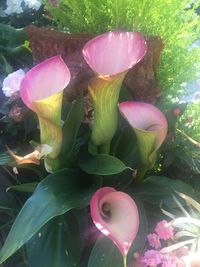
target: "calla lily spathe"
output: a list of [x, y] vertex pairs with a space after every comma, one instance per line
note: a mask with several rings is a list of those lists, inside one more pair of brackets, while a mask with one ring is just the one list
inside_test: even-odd
[[117, 106], [121, 84], [128, 70], [139, 62], [144, 56], [146, 54], [147, 48], [146, 42], [140, 33], [132, 32], [115, 31], [105, 33], [94, 38], [87, 43], [83, 49], [83, 56], [88, 64], [96, 74], [96, 77], [89, 82], [89, 90], [92, 100], [94, 108], [94, 119], [91, 139], [95, 145], [101, 145], [105, 143], [110, 142], [116, 130], [117, 124]]
[[57, 158], [61, 148], [62, 140], [61, 117], [61, 110], [62, 104], [63, 90], [68, 84], [70, 80], [70, 73], [68, 68], [60, 56], [56, 56], [42, 62], [27, 72], [21, 83], [20, 90], [20, 95], [24, 103], [38, 115], [40, 127], [40, 131], [41, 143], [49, 145], [52, 149], [52, 152], [47, 156], [45, 160], [45, 165], [50, 172], [53, 167], [49, 166], [56, 162], [55, 159]]
[[122, 115], [128, 122], [133, 129], [136, 135], [138, 143], [141, 161], [143, 165], [149, 168], [152, 168], [155, 162], [156, 156], [156, 152], [166, 138], [167, 132], [168, 127], [166, 118], [160, 110], [154, 106], [148, 103], [131, 101], [127, 101], [119, 104], [119, 110]]
[[139, 226], [139, 216], [137, 207], [133, 199], [126, 193], [117, 191], [113, 188], [109, 187], [104, 187], [95, 192], [91, 200], [90, 205], [91, 214], [93, 221], [96, 226], [103, 234], [107, 236], [116, 244], [120, 251], [123, 257], [127, 257], [126, 256], [131, 245], [137, 234]]

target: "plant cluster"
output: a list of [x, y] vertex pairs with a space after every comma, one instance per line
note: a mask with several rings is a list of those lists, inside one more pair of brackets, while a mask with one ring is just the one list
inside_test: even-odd
[[[199, 18], [197, 14], [198, 1], [159, 1], [102, 0], [104, 1], [50, 0], [44, 2], [53, 22], [62, 30], [72, 32], [90, 32], [99, 35], [90, 40], [83, 48], [82, 55], [95, 76], [88, 81], [88, 96], [80, 94], [72, 103], [62, 96], [72, 80], [70, 71], [61, 56], [57, 55], [44, 61], [33, 67], [32, 56], [25, 31], [5, 24], [20, 25], [20, 17], [16, 14], [1, 18], [0, 31], [1, 89], [0, 108], [0, 219], [0, 264], [6, 267], [64, 267], [69, 266], [86, 267], [147, 267], [160, 267], [191, 266], [199, 262], [199, 220], [200, 164], [199, 123], [196, 119], [199, 109], [198, 95], [192, 105], [174, 103], [175, 95], [184, 90], [182, 84], [186, 79], [195, 77], [199, 62], [198, 48], [190, 48], [194, 41], [198, 38], [199, 26]], [[164, 112], [148, 103], [134, 101], [122, 84], [124, 78], [128, 71], [142, 60], [148, 49], [144, 35], [160, 35], [165, 45], [159, 68], [159, 80], [166, 96], [169, 94], [168, 103], [160, 102], [159, 106]], [[36, 13], [43, 12], [43, 6]], [[41, 18], [35, 24], [42, 22]]]
[[[120, 31], [112, 31], [98, 36], [90, 40], [84, 47], [82, 52], [85, 60], [96, 75], [88, 82], [88, 89], [93, 109], [93, 117], [89, 124], [84, 119], [85, 109], [84, 98], [81, 94], [73, 103], [63, 102], [63, 90], [70, 83], [71, 75], [69, 69], [60, 56], [50, 58], [37, 65], [21, 76], [16, 72], [6, 78], [3, 83], [3, 91], [12, 97], [17, 88], [13, 88], [13, 80], [18, 79], [20, 97], [26, 107], [33, 112], [27, 115], [29, 120], [37, 115], [40, 129], [33, 127], [24, 141], [19, 141], [18, 145], [8, 139], [3, 139], [8, 151], [0, 154], [0, 163], [2, 167], [2, 176], [7, 181], [1, 189], [3, 201], [1, 207], [4, 217], [2, 227], [6, 234], [12, 223], [11, 228], [0, 252], [0, 263], [6, 262], [6, 266], [18, 262], [23, 262], [24, 266], [84, 266], [128, 266], [138, 258], [133, 258], [134, 253], [142, 254], [145, 248], [149, 225], [161, 215], [159, 206], [162, 202], [163, 207], [175, 209], [181, 205], [171, 198], [175, 189], [193, 197], [197, 197], [191, 186], [183, 181], [162, 176], [163, 167], [157, 168], [160, 156], [158, 152], [167, 136], [168, 123], [163, 113], [156, 107], [147, 103], [132, 101], [128, 98], [121, 100], [120, 90], [122, 82], [128, 70], [142, 60], [148, 48], [144, 38], [140, 33]], [[163, 266], [170, 266], [172, 258], [166, 255], [162, 257]], [[139, 266], [144, 266], [146, 258], [145, 254]], [[157, 227], [156, 233], [161, 237], [161, 228]], [[114, 51], [119, 55], [116, 59]], [[22, 111], [25, 107], [21, 103]]]

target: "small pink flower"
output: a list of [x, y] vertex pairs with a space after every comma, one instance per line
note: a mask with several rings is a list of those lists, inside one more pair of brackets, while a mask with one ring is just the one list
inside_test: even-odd
[[167, 254], [163, 254], [165, 255], [162, 255], [162, 267], [175, 267], [177, 266], [178, 258], [176, 256]]
[[181, 114], [182, 113], [180, 108], [174, 108], [173, 110], [173, 114], [175, 117], [179, 117]]
[[161, 246], [160, 240], [158, 235], [154, 233], [152, 234], [150, 233], [147, 237], [148, 241], [150, 246], [156, 249], [160, 248]]
[[159, 222], [158, 222], [156, 226], [155, 231], [158, 235], [160, 239], [167, 240], [173, 238], [173, 227], [168, 224], [167, 221], [163, 220]]
[[162, 261], [162, 256], [160, 252], [156, 250], [149, 250], [145, 252], [142, 262], [146, 265], [144, 266], [151, 266], [149, 267], [153, 266], [152, 267], [157, 265], [161, 263], [162, 262], [161, 259]]

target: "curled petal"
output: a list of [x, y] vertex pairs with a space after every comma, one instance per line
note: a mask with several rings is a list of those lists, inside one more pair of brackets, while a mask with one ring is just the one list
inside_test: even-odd
[[128, 101], [119, 104], [119, 108], [120, 112], [123, 116], [126, 119], [133, 129], [136, 135], [139, 149], [140, 157], [141, 162], [143, 166], [147, 167], [147, 169], [151, 169], [154, 165], [156, 160], [156, 152], [163, 142], [167, 134], [167, 128], [168, 128], [166, 119], [162, 112], [153, 105], [141, 102]]
[[119, 108], [120, 112], [123, 116], [129, 123], [132, 127], [146, 131], [152, 131], [157, 133], [156, 138], [156, 143], [158, 149], [160, 146], [163, 142], [167, 134], [167, 122], [165, 117], [161, 111], [159, 109], [152, 105], [147, 103], [141, 102], [128, 101], [119, 104]]
[[48, 145], [44, 144], [36, 147], [34, 151], [22, 157], [21, 156], [17, 156], [8, 146], [6, 146], [8, 154], [15, 160], [18, 165], [25, 164], [33, 164], [40, 165], [40, 159], [45, 156], [49, 154], [49, 152], [50, 154], [52, 149]]
[[[66, 87], [70, 80], [70, 73], [68, 68], [60, 56], [56, 56], [51, 58], [44, 61], [33, 68], [26, 74], [21, 83], [20, 90], [20, 94], [22, 99], [27, 106], [31, 109], [37, 113], [39, 119], [40, 129], [40, 135], [41, 143], [49, 145], [52, 149], [52, 152], [48, 156], [49, 159], [47, 164], [47, 160], [45, 157], [45, 166], [48, 171], [53, 171], [50, 165], [54, 165], [53, 164], [58, 156], [61, 149], [62, 141], [61, 116], [61, 112], [63, 92], [64, 88]], [[57, 163], [56, 166], [60, 166]]]
[[126, 71], [138, 63], [144, 56], [146, 54], [147, 48], [146, 42], [141, 34], [137, 32], [131, 32], [116, 31], [105, 33], [94, 38], [87, 43], [83, 49], [83, 54], [85, 59], [88, 64], [98, 75], [103, 76], [110, 76], [118, 74]]
[[32, 103], [36, 101], [44, 99], [62, 91], [68, 84], [70, 80], [70, 73], [68, 68], [60, 56], [55, 56], [50, 58], [37, 65], [27, 72], [21, 83], [20, 90], [20, 94], [23, 101], [30, 109], [35, 110], [35, 109]]
[[130, 196], [125, 193], [117, 191], [113, 188], [109, 187], [105, 187], [98, 190], [93, 196], [90, 204], [91, 214], [93, 221], [96, 226], [102, 233], [110, 238], [118, 247], [123, 256], [126, 256], [131, 245], [137, 234], [139, 226], [139, 217], [137, 207], [134, 201]]

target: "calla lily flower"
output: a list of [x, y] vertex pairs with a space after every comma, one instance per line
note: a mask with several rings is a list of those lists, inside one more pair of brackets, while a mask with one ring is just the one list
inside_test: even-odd
[[133, 199], [126, 193], [117, 191], [113, 188], [109, 187], [105, 187], [98, 190], [93, 196], [91, 200], [90, 205], [91, 214], [93, 221], [96, 226], [103, 234], [107, 236], [116, 244], [120, 251], [123, 257], [125, 258], [131, 245], [137, 234], [139, 227], [139, 216], [137, 207]]
[[52, 165], [60, 152], [62, 141], [61, 118], [61, 111], [63, 91], [68, 84], [70, 80], [70, 73], [68, 68], [60, 56], [56, 56], [42, 62], [27, 72], [21, 83], [20, 90], [20, 95], [24, 103], [38, 115], [40, 127], [41, 143], [46, 144], [52, 148], [52, 152], [48, 156], [45, 161], [46, 168], [51, 172]]
[[89, 86], [89, 91], [93, 102], [94, 110], [94, 119], [91, 139], [95, 145], [101, 145], [110, 142], [116, 130], [117, 124], [117, 104], [121, 85], [128, 70], [139, 62], [144, 56], [146, 54], [147, 48], [146, 42], [140, 33], [132, 32], [114, 31], [116, 32], [111, 32], [105, 33], [94, 38], [87, 43], [83, 49], [83, 56], [88, 64], [96, 74], [97, 76], [90, 81]]
[[126, 119], [133, 129], [136, 135], [139, 147], [140, 156], [142, 164], [148, 168], [152, 168], [155, 163], [156, 157], [156, 152], [166, 138], [167, 132], [168, 127], [166, 119], [162, 112], [159, 109], [152, 105], [147, 103], [141, 102], [128, 101], [119, 104], [119, 109], [122, 116]]

